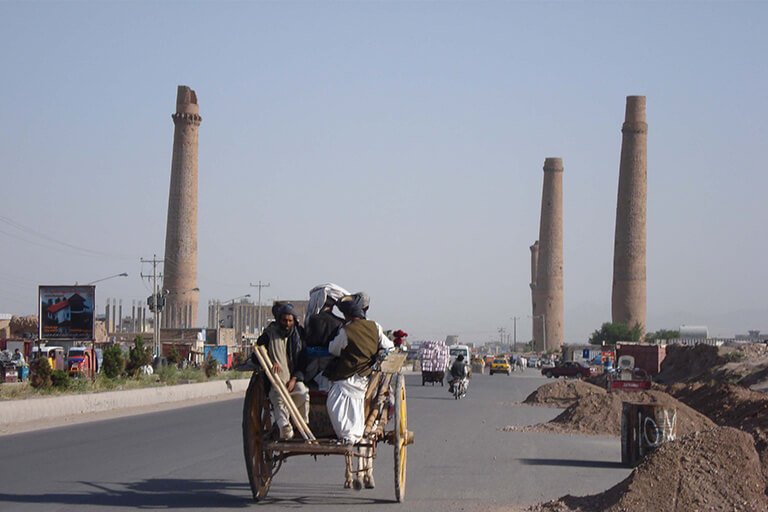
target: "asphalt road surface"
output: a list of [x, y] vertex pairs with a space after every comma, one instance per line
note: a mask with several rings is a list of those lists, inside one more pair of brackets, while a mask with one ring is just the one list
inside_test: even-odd
[[408, 448], [407, 492], [404, 504], [394, 502], [393, 447], [380, 443], [374, 467], [377, 489], [357, 491], [343, 489], [343, 456], [289, 458], [274, 479], [268, 498], [256, 505], [251, 498], [242, 452], [241, 427], [241, 400], [232, 400], [154, 413], [0, 437], [0, 511], [61, 511], [158, 509], [183, 510], [222, 510], [248, 509], [269, 511], [291, 509], [318, 511], [374, 510], [442, 511], [486, 511], [509, 505], [521, 505], [553, 499], [565, 494], [586, 495], [604, 490], [626, 477], [630, 472], [619, 464], [620, 444], [617, 438], [574, 436], [498, 431], [502, 426], [530, 424], [549, 420], [561, 410], [514, 405], [546, 380], [530, 370], [524, 375], [474, 376], [466, 399], [455, 401], [444, 387], [421, 386], [420, 375], [407, 375], [407, 402], [409, 429], [415, 431], [415, 444]]

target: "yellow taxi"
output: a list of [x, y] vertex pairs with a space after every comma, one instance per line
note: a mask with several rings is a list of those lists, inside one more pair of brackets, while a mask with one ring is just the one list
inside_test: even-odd
[[504, 373], [510, 376], [511, 372], [511, 367], [508, 361], [504, 358], [494, 358], [491, 364], [489, 371], [490, 375], [493, 375], [495, 373]]

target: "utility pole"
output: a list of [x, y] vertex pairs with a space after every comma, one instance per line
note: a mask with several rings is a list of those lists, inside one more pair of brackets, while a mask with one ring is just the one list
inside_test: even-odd
[[263, 284], [260, 280], [257, 284], [250, 283], [250, 287], [258, 287], [258, 309], [257, 330], [259, 335], [261, 334], [262, 324], [262, 311], [261, 296], [262, 288], [270, 287], [270, 283]]
[[517, 352], [516, 337], [516, 321], [518, 317], [513, 317], [513, 352]]
[[500, 335], [500, 343], [503, 347], [504, 343], [504, 340], [505, 328], [501, 327], [498, 330], [498, 331]]
[[157, 285], [157, 278], [163, 275], [158, 273], [157, 268], [158, 264], [163, 263], [165, 260], [158, 260], [155, 253], [151, 260], [140, 259], [141, 263], [152, 263], [152, 275], [140, 273], [142, 278], [151, 278], [153, 294], [146, 300], [149, 308], [153, 313], [154, 328], [153, 331], [153, 341], [155, 357], [158, 357], [160, 352], [160, 315], [165, 302], [165, 296], [159, 292]]

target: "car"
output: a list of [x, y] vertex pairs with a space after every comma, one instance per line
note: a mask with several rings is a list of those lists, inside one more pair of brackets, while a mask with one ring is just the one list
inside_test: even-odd
[[495, 373], [505, 373], [509, 376], [511, 372], [511, 368], [508, 361], [503, 358], [497, 358], [492, 361], [489, 371], [489, 374], [492, 375]]
[[568, 377], [580, 379], [597, 374], [597, 369], [579, 361], [567, 361], [550, 368], [542, 368], [541, 374], [549, 378]]
[[530, 368], [535, 368], [537, 365], [538, 358], [536, 357], [529, 357], [527, 361], [527, 366]]

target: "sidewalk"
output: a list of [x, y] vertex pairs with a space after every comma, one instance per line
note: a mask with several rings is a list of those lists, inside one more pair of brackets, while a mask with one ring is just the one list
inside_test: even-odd
[[[73, 395], [62, 395], [50, 397], [0, 401], [0, 435], [10, 434], [121, 416], [200, 404], [210, 400], [242, 398], [249, 383], [249, 378], [228, 381], [218, 380], [209, 382], [108, 392]], [[226, 382], [231, 384], [230, 390]]]

